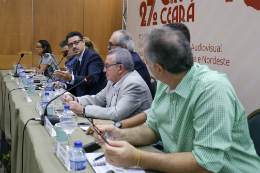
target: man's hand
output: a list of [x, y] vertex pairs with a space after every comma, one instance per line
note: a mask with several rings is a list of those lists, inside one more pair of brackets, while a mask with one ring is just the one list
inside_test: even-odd
[[[100, 121], [98, 121], [93, 124], [98, 125], [111, 125], [114, 123], [110, 123], [99, 120]], [[90, 126], [89, 127], [86, 131], [86, 134], [93, 133], [94, 131], [93, 125], [92, 125]]]
[[135, 166], [137, 165], [138, 155], [138, 150], [128, 143], [129, 142], [123, 141], [114, 141], [108, 140], [108, 143], [111, 145], [105, 144], [104, 150], [104, 154], [106, 158], [106, 161], [110, 163], [112, 165], [118, 167], [128, 167]]
[[70, 101], [69, 104], [71, 112], [72, 111], [78, 115], [82, 114], [84, 106], [80, 105], [77, 101]]
[[[109, 131], [109, 137], [113, 137], [115, 141], [116, 140], [118, 141], [123, 139], [120, 138], [122, 137], [124, 133], [123, 134], [123, 130], [121, 130], [113, 125], [98, 125], [97, 127], [99, 132], [103, 135], [104, 133], [105, 135], [105, 132]], [[95, 130], [93, 135], [95, 139], [95, 140], [100, 146], [104, 145], [105, 141], [98, 135], [96, 131]]]
[[69, 102], [73, 101], [73, 98], [70, 96], [65, 94], [61, 96], [62, 101], [67, 103], [71, 103]]
[[55, 77], [57, 77], [63, 80], [70, 81], [72, 80], [72, 76], [69, 71], [69, 69], [65, 66], [63, 67], [67, 70], [66, 71], [56, 70], [54, 72]]

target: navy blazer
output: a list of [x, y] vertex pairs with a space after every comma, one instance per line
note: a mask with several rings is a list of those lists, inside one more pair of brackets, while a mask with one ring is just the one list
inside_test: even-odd
[[[84, 82], [75, 88], [77, 97], [87, 95], [94, 95], [101, 91], [103, 89], [103, 85], [106, 78], [106, 76], [104, 72], [103, 73], [104, 65], [102, 58], [96, 53], [86, 48], [84, 52], [79, 70], [79, 74], [77, 74], [77, 70], [76, 67], [77, 61], [75, 61], [73, 65], [74, 85], [78, 84], [80, 82], [88, 75], [93, 73], [95, 76], [95, 78], [86, 82]], [[67, 87], [70, 89], [71, 85]]]
[[140, 75], [144, 80], [148, 86], [151, 92], [151, 80], [150, 75], [147, 68], [145, 64], [138, 54], [135, 52], [130, 52], [132, 56], [134, 63], [134, 68]]

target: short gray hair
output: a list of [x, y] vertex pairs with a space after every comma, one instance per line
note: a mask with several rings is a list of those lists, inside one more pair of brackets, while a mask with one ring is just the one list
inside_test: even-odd
[[143, 44], [144, 44], [146, 48], [145, 52], [146, 58], [150, 64], [154, 65], [156, 63], [160, 64], [164, 69], [171, 73], [176, 74], [189, 70], [193, 65], [193, 57], [191, 49], [190, 44], [181, 31], [173, 30], [166, 26], [160, 26], [150, 29], [143, 40]]
[[124, 30], [119, 30], [117, 31], [116, 31], [112, 34], [117, 33], [121, 33], [122, 35], [117, 39], [116, 43], [121, 46], [124, 45], [125, 45], [126, 49], [130, 52], [133, 52], [134, 48], [134, 44], [131, 34]]
[[121, 49], [112, 49], [106, 54], [109, 55], [116, 54], [116, 55], [113, 61], [115, 62], [113, 63], [120, 63], [124, 66], [125, 70], [129, 71], [133, 71], [134, 69], [134, 64], [133, 59], [130, 53], [127, 49], [119, 48]]

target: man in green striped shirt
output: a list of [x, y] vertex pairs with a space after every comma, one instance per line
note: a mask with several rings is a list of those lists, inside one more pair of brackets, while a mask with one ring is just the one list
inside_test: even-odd
[[[109, 141], [111, 146], [105, 144], [105, 152], [106, 160], [113, 165], [118, 166], [137, 166], [157, 170], [163, 172], [221, 172], [225, 173], [240, 172], [260, 172], [260, 159], [257, 155], [252, 141], [250, 138], [245, 111], [238, 99], [232, 86], [225, 75], [208, 69], [208, 67], [193, 63], [193, 59], [189, 43], [181, 33], [177, 31], [173, 31], [167, 27], [163, 26], [159, 26], [148, 32], [144, 41], [145, 49], [145, 56], [150, 70], [159, 81], [157, 87], [156, 95], [146, 122], [144, 125], [129, 129], [118, 129], [113, 126], [98, 126], [100, 131], [109, 130], [115, 141]], [[155, 142], [161, 139], [163, 141], [164, 151], [169, 154], [161, 154], [142, 151], [140, 153], [131, 145], [147, 145]], [[105, 143], [95, 134], [96, 139], [101, 145]]]

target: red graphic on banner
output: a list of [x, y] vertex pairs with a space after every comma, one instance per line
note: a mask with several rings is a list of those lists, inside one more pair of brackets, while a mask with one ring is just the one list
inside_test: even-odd
[[252, 7], [257, 10], [260, 10], [260, 0], [244, 0], [245, 4], [248, 6]]
[[[141, 18], [141, 22], [140, 26], [142, 27], [146, 26], [157, 25], [157, 21], [158, 17], [160, 19], [162, 24], [170, 23], [175, 22], [194, 22], [194, 18], [195, 10], [194, 12], [195, 7], [195, 3], [191, 0], [191, 4], [187, 7], [180, 4], [178, 5], [173, 3], [182, 2], [184, 1], [182, 0], [161, 0], [164, 5], [173, 4], [175, 4], [170, 7], [163, 7], [162, 11], [155, 12], [154, 9], [156, 1], [157, 0], [146, 0], [141, 3], [140, 6], [139, 10], [139, 14]], [[148, 11], [148, 6], [150, 6], [150, 11]]]
[[[260, 0], [244, 0], [244, 1], [246, 5], [251, 7], [257, 10], [260, 10]], [[233, 0], [226, 0], [226, 2], [233, 2]]]

